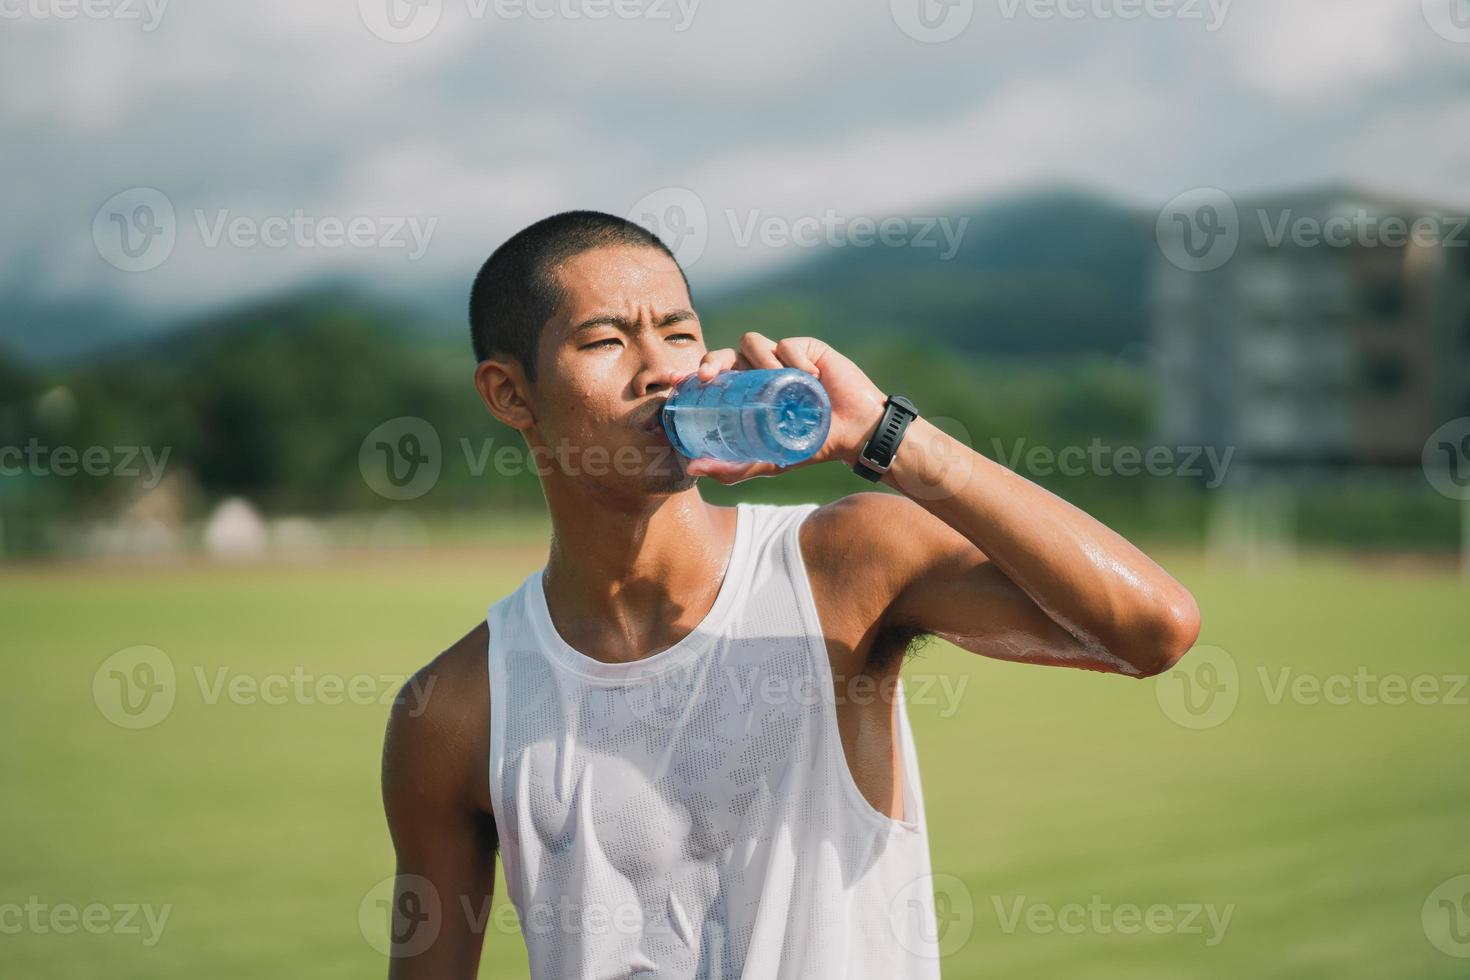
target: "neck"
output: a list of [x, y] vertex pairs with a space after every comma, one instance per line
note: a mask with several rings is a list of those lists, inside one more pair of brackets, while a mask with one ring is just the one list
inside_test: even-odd
[[597, 492], [596, 487], [549, 480], [546, 488], [553, 533], [545, 575], [546, 600], [559, 634], [574, 648], [595, 660], [630, 661], [653, 655], [677, 642], [697, 625], [712, 606], [733, 548], [735, 517], [733, 508], [715, 507], [703, 501], [695, 487], [675, 494], [621, 499]]

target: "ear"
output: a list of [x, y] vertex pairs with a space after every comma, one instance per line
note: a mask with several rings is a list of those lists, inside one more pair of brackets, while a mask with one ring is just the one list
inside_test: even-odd
[[475, 386], [488, 410], [498, 419], [510, 427], [523, 432], [535, 424], [536, 419], [529, 400], [530, 385], [519, 362], [488, 359], [478, 364], [474, 377]]

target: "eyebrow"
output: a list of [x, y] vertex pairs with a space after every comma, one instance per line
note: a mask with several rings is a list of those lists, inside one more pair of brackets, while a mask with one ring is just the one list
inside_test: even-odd
[[[594, 316], [580, 323], [569, 332], [569, 338], [575, 337], [588, 330], [599, 327], [613, 327], [627, 333], [635, 332], [637, 328], [634, 322], [620, 316], [608, 314]], [[679, 309], [671, 312], [662, 318], [657, 325], [658, 329], [697, 318], [693, 311], [686, 309]]]

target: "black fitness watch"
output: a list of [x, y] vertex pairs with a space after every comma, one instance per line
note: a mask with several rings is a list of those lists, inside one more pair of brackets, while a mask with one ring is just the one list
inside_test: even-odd
[[906, 429], [919, 414], [913, 403], [904, 396], [891, 395], [887, 399], [884, 412], [875, 431], [861, 450], [853, 467], [855, 473], [873, 482], [879, 482], [891, 466]]

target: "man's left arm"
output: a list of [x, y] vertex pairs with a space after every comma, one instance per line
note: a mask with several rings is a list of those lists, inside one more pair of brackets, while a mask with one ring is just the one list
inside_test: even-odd
[[[1189, 591], [1131, 543], [1078, 508], [974, 450], [921, 417], [911, 423], [882, 482], [903, 494], [859, 493], [829, 506], [832, 535], [842, 539], [848, 560], [875, 563], [881, 568], [883, 625], [934, 633], [975, 652], [1001, 658], [1150, 676], [1166, 671], [1195, 643], [1200, 625], [1198, 607]], [[730, 368], [795, 366], [818, 375], [833, 402], [832, 433], [815, 462], [839, 460], [850, 467], [881, 419], [885, 396], [850, 360], [816, 338], [790, 338], [775, 343], [757, 333], [747, 333], [738, 350], [711, 352], [701, 374]], [[691, 468], [729, 482], [782, 471], [768, 463], [740, 467], [702, 462]]]

